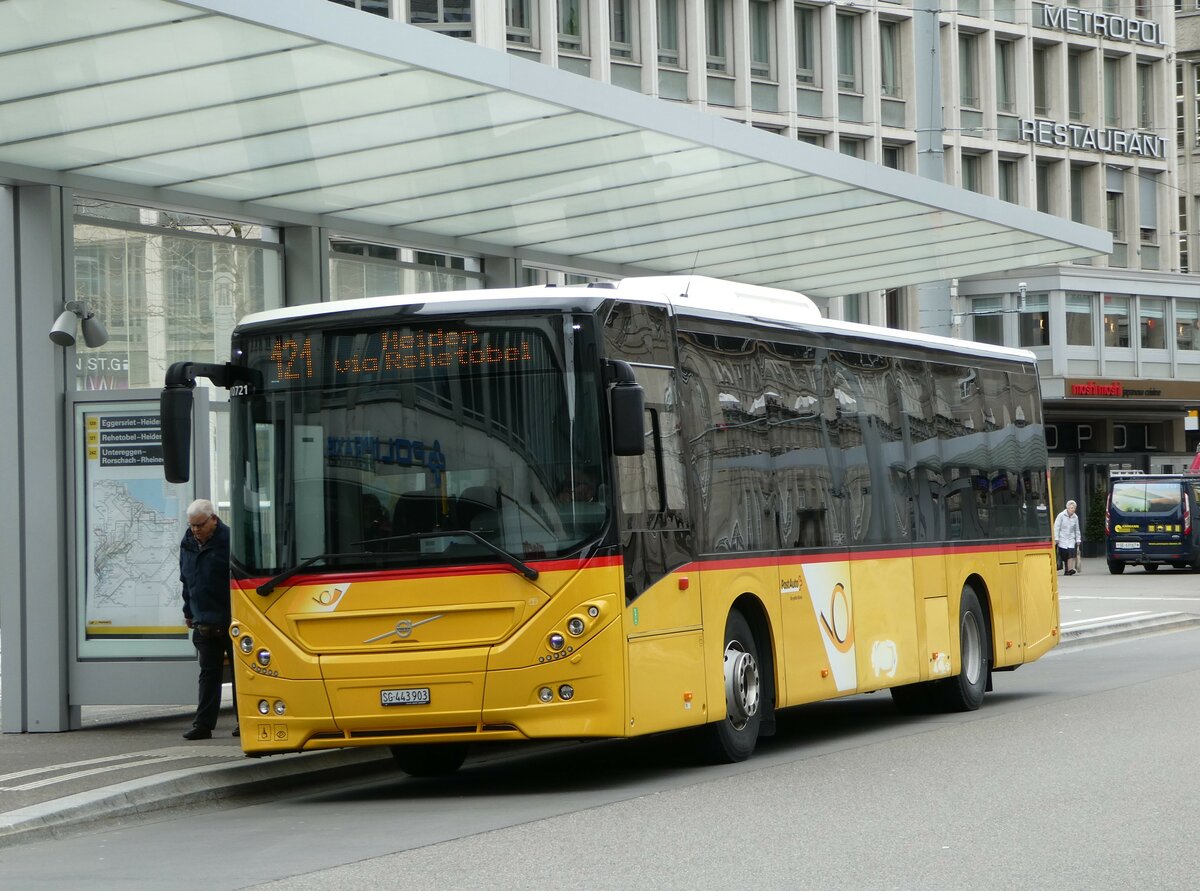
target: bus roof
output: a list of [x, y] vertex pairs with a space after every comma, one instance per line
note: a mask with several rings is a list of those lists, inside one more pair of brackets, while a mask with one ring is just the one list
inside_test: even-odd
[[427, 307], [443, 304], [459, 309], [469, 303], [476, 312], [503, 306], [508, 309], [565, 307], [582, 299], [592, 304], [611, 298], [614, 292], [629, 301], [665, 305], [678, 316], [742, 321], [834, 333], [981, 356], [1035, 363], [1037, 357], [1030, 351], [900, 329], [885, 328], [823, 318], [816, 304], [808, 297], [795, 292], [703, 277], [682, 275], [627, 278], [614, 283], [603, 282], [577, 286], [537, 286], [518, 288], [456, 291], [374, 297], [274, 309], [252, 314], [243, 319], [238, 329], [350, 314], [417, 304]]

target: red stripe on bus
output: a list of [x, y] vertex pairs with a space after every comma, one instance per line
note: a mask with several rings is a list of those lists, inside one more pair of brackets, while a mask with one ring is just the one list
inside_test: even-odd
[[[280, 589], [300, 585], [327, 584], [334, 575], [339, 582], [400, 581], [427, 578], [475, 576], [509, 573], [517, 570], [503, 563], [490, 563], [475, 565], [441, 566], [406, 569], [366, 571], [361, 572], [349, 571], [324, 574], [300, 574], [288, 580]], [[568, 571], [621, 565], [622, 559], [614, 555], [581, 559], [577, 558], [560, 560], [525, 561], [540, 572]], [[267, 577], [231, 580], [232, 587], [243, 590], [253, 590], [266, 581]]]

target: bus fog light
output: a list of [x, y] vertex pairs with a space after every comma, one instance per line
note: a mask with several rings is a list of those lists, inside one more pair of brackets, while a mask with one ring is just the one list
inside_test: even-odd
[[562, 649], [566, 640], [560, 632], [554, 632], [549, 635], [548, 641], [548, 645], [551, 650], [558, 651]]
[[239, 647], [243, 653], [248, 655], [253, 651], [254, 645], [253, 637], [246, 635], [239, 640]]
[[589, 617], [594, 618], [598, 617], [599, 613], [599, 607], [594, 605], [590, 605], [587, 610]]
[[574, 695], [574, 690], [572, 686], [568, 684], [564, 684], [559, 687], [559, 695], [563, 701], [570, 701]]
[[264, 715], [268, 715], [270, 712], [270, 704], [267, 700], [263, 699], [258, 702], [258, 710], [260, 714]]
[[241, 632], [240, 625], [236, 624], [232, 624], [229, 630], [230, 636], [236, 638], [240, 636]]
[[585, 624], [582, 618], [574, 616], [567, 621], [567, 631], [573, 636], [579, 636], [583, 634], [585, 629]]
[[274, 704], [273, 708], [276, 715], [284, 715], [286, 711], [286, 707], [285, 703], [281, 700], [277, 700]]
[[265, 648], [260, 648], [256, 654], [256, 659], [260, 666], [266, 667], [270, 664], [271, 658], [270, 652]]
[[542, 702], [548, 702], [552, 701], [554, 695], [552, 689], [548, 687], [542, 687], [539, 691], [539, 697]]

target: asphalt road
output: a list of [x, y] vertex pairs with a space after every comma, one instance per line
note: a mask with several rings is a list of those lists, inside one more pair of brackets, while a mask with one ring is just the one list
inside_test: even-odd
[[1063, 649], [1013, 673], [1000, 674], [982, 710], [968, 714], [901, 718], [882, 693], [804, 707], [784, 713], [779, 733], [745, 764], [714, 768], [690, 762], [681, 736], [526, 750], [469, 766], [452, 779], [418, 780], [395, 776], [312, 795], [297, 795], [232, 809], [185, 812], [100, 833], [0, 850], [0, 874], [6, 887], [84, 888], [327, 889], [406, 886], [430, 888], [633, 887], [888, 888], [1194, 888], [1200, 853], [1193, 841], [1200, 777], [1195, 758], [1196, 727], [1200, 727], [1200, 628]]

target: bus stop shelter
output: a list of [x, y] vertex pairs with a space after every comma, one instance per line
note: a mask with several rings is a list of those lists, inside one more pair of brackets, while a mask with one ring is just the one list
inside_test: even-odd
[[[0, 560], [11, 580], [0, 592], [4, 731], [69, 729], [80, 698], [72, 692], [83, 669], [75, 645], [75, 512], [67, 507], [73, 462], [63, 356], [45, 336], [72, 289], [70, 243], [60, 235], [63, 189], [283, 225], [323, 227], [617, 276], [692, 272], [827, 297], [1078, 259], [1109, 252], [1111, 236], [1089, 227], [794, 141], [710, 114], [319, 0], [249, 3], [238, 0], [0, 0], [0, 190], [0, 301], [0, 374], [13, 383], [0, 398], [0, 415], [17, 420], [0, 431], [0, 502], [16, 526], [0, 543]], [[132, 702], [169, 686], [153, 662], [126, 665], [113, 679], [115, 701]], [[194, 667], [184, 667], [185, 699], [194, 695]], [[289, 282], [296, 292], [312, 293], [304, 282]]]

